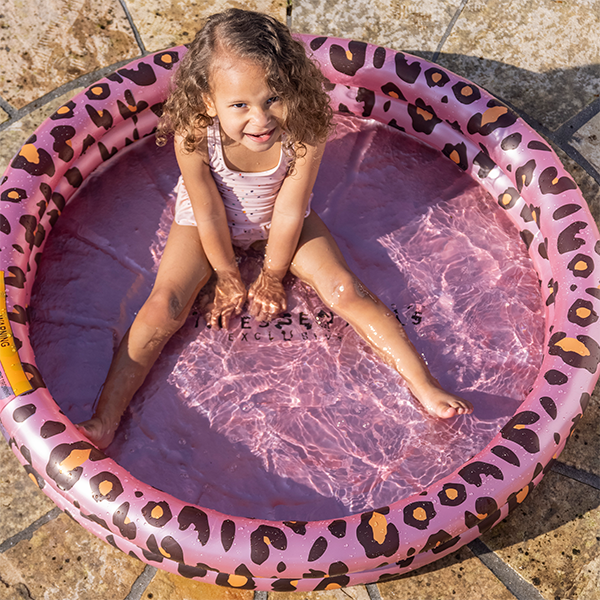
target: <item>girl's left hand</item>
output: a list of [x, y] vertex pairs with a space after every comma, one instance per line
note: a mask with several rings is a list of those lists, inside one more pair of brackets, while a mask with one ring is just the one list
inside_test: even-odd
[[248, 298], [250, 302], [249, 311], [251, 316], [262, 322], [269, 322], [275, 317], [286, 309], [287, 305], [287, 301], [286, 294], [280, 279], [269, 273], [262, 270], [256, 280], [250, 287], [248, 293]]

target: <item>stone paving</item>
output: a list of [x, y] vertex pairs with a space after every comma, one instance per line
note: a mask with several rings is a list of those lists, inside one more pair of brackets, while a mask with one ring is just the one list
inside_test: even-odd
[[[202, 16], [229, 6], [243, 6], [271, 13], [298, 32], [337, 35], [371, 42], [426, 57], [481, 85], [507, 103], [551, 143], [582, 190], [597, 220], [600, 214], [600, 0], [292, 0], [251, 0], [244, 3], [222, 0], [3, 0], [0, 10], [0, 174], [34, 129], [62, 103], [98, 78], [140, 55], [190, 41]], [[597, 390], [579, 427], [557, 463], [528, 500], [505, 521], [478, 540], [430, 566], [383, 584], [312, 593], [257, 593], [220, 588], [154, 570], [93, 537], [62, 513], [32, 484], [6, 445], [0, 443], [0, 600], [37, 599], [52, 600], [122, 599], [187, 600], [286, 600], [300, 597], [307, 600], [442, 600], [457, 598], [464, 600], [598, 600], [600, 594], [600, 397]]]

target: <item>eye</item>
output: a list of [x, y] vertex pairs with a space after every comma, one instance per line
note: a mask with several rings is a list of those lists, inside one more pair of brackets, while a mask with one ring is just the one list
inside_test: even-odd
[[267, 100], [267, 105], [270, 105], [281, 100], [279, 96], [273, 96]]
[[235, 103], [231, 105], [234, 108], [244, 108], [246, 107], [246, 103], [241, 102], [239, 103]]

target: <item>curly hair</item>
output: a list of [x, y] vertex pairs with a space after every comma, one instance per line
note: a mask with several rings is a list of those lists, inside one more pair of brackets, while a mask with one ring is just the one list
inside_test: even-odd
[[304, 46], [293, 38], [288, 28], [270, 16], [261, 13], [232, 8], [209, 17], [196, 35], [173, 80], [173, 88], [165, 104], [157, 132], [157, 144], [164, 145], [168, 136], [175, 133], [182, 136], [184, 149], [191, 152], [196, 150], [207, 127], [212, 124], [205, 101], [211, 94], [211, 72], [218, 56], [227, 53], [256, 63], [264, 69], [267, 83], [284, 105], [282, 128], [286, 133], [286, 149], [293, 157], [305, 155], [306, 145], [325, 141], [331, 129], [332, 112], [325, 86], [327, 82], [316, 65], [308, 58]]

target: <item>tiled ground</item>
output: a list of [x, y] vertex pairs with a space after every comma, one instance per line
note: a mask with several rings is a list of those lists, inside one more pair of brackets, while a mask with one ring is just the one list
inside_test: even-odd
[[[511, 105], [553, 145], [584, 192], [596, 218], [600, 218], [600, 0], [293, 0], [291, 19], [293, 30], [360, 39], [427, 57], [481, 85]], [[287, 596], [313, 600], [444, 600], [454, 598], [465, 600], [597, 600], [600, 596], [600, 394], [596, 392], [581, 424], [556, 466], [531, 497], [506, 521], [475, 542], [435, 564], [388, 583], [312, 594], [269, 593], [269, 600], [287, 600]], [[253, 0], [245, 3], [221, 0], [4, 0], [0, 8], [0, 173], [40, 122], [90, 81], [139, 55], [188, 41], [197, 28], [198, 18], [227, 6], [243, 6], [264, 10], [286, 21], [286, 0]], [[58, 510], [34, 487], [5, 444], [0, 443], [0, 600], [37, 599], [52, 600], [122, 599], [187, 600], [205, 599], [266, 600], [267, 594], [226, 590], [153, 570], [94, 538]]]

